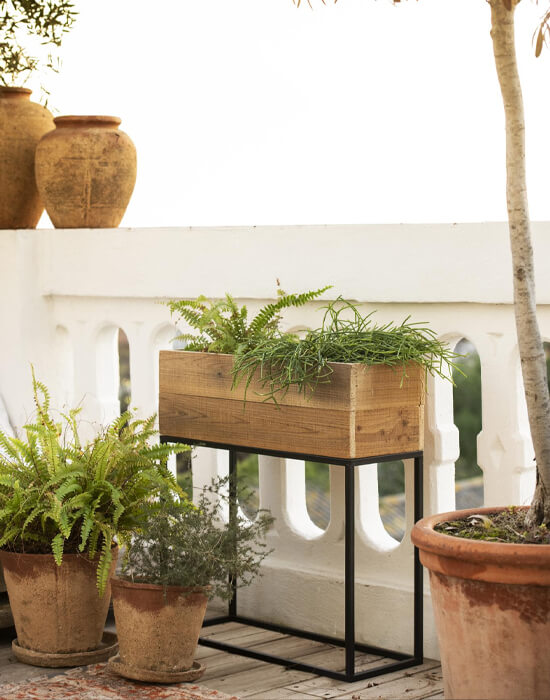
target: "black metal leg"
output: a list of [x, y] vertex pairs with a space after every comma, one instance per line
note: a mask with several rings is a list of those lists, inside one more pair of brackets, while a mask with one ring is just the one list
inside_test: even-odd
[[[423, 568], [421, 564], [418, 549], [414, 546], [414, 657], [421, 663], [423, 659]], [[419, 456], [414, 459], [414, 519], [415, 523], [423, 517], [423, 457]]]
[[[237, 454], [235, 450], [229, 450], [229, 519], [232, 524], [236, 521], [238, 511], [237, 488]], [[237, 578], [230, 574], [230, 582], [232, 586], [233, 592], [228, 608], [229, 617], [235, 617], [237, 614]]]
[[345, 665], [346, 681], [353, 680], [355, 673], [355, 525], [354, 468], [353, 464], [346, 464], [345, 469]]

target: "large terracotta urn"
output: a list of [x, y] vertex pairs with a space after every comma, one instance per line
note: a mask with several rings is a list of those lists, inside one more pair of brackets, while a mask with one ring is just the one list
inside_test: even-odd
[[62, 116], [54, 119], [56, 128], [41, 139], [36, 152], [36, 179], [39, 191], [51, 220], [56, 228], [113, 228], [119, 225], [131, 197], [136, 179], [136, 150], [130, 138], [118, 128], [121, 122], [118, 117], [106, 116]]
[[439, 514], [420, 520], [412, 530], [412, 541], [420, 549], [420, 561], [429, 570], [433, 608], [440, 647], [445, 700], [547, 700], [550, 696], [550, 665], [548, 661], [548, 643], [550, 639], [550, 545], [534, 544], [518, 544], [458, 538], [434, 530], [438, 523], [466, 518], [475, 514], [490, 516], [504, 508], [492, 507]]
[[53, 128], [53, 118], [50, 112], [43, 106], [30, 101], [31, 90], [23, 88], [0, 86], [0, 229], [35, 228], [44, 210], [44, 206], [39, 196], [35, 181], [34, 167], [36, 146], [43, 135]]

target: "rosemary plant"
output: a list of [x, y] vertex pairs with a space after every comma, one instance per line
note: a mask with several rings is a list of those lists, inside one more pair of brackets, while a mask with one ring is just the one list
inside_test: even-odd
[[19, 552], [53, 554], [58, 565], [62, 563], [63, 554], [84, 552], [91, 558], [98, 556], [97, 581], [99, 592], [103, 593], [108, 578], [114, 538], [124, 544], [139, 523], [145, 503], [167, 489], [181, 492], [165, 463], [169, 454], [190, 449], [182, 445], [151, 445], [150, 440], [155, 434], [155, 416], [142, 420], [136, 419], [131, 411], [127, 411], [105, 428], [90, 443], [82, 444], [79, 438], [77, 419], [80, 408], [61, 415], [62, 422], [58, 424], [51, 414], [49, 393], [45, 385], [36, 379], [33, 371], [33, 384], [36, 419], [24, 426], [26, 439], [13, 438], [0, 431], [0, 547]]
[[[239, 516], [232, 522], [223, 522], [221, 515], [226, 480], [217, 480], [209, 489], [202, 491], [196, 506], [186, 500], [179, 500], [168, 494], [157, 503], [149, 503], [141, 526], [132, 539], [124, 558], [122, 577], [133, 582], [170, 586], [195, 587], [210, 587], [206, 594], [224, 599], [231, 599], [232, 589], [229, 577], [237, 578], [240, 586], [249, 585], [259, 573], [261, 561], [270, 553], [262, 539], [273, 521], [272, 516], [266, 511], [260, 511], [253, 522]], [[213, 501], [209, 496], [213, 491], [219, 497]]]
[[265, 389], [266, 400], [276, 401], [277, 396], [284, 396], [291, 386], [295, 386], [303, 394], [313, 391], [319, 382], [329, 382], [332, 371], [329, 362], [361, 363], [367, 367], [381, 364], [400, 369], [405, 379], [408, 363], [415, 363], [425, 368], [427, 372], [452, 380], [450, 370], [456, 367], [453, 361], [458, 355], [436, 337], [435, 332], [419, 323], [409, 322], [409, 316], [399, 325], [389, 323], [378, 325], [372, 319], [373, 311], [364, 317], [354, 304], [340, 297], [327, 305], [321, 328], [307, 332], [303, 339], [287, 334], [275, 334], [247, 347], [245, 351], [236, 355], [233, 373], [233, 387], [245, 380], [247, 388], [256, 372], [261, 384]]

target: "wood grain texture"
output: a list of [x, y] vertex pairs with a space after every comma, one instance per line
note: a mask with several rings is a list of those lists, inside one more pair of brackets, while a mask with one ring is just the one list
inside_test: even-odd
[[330, 382], [319, 384], [314, 393], [306, 398], [295, 389], [290, 389], [277, 405], [264, 401], [263, 391], [257, 377], [251, 382], [244, 402], [244, 387], [231, 390], [233, 356], [177, 351], [161, 351], [159, 371], [160, 381], [159, 418], [161, 434], [174, 437], [345, 459], [358, 458], [423, 449], [424, 369], [410, 364], [404, 377], [402, 370], [381, 366], [366, 368], [359, 364], [331, 363]]

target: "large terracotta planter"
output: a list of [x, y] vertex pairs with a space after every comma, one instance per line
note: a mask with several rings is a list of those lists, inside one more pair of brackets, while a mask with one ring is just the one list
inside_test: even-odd
[[418, 521], [412, 532], [413, 543], [420, 549], [420, 560], [429, 570], [434, 612], [440, 647], [446, 699], [543, 700], [550, 698], [550, 665], [547, 658], [550, 639], [550, 545], [521, 545], [462, 539], [435, 532], [433, 528], [438, 522], [464, 518], [475, 513], [491, 514], [503, 509], [493, 507], [440, 514]]
[[233, 391], [232, 386], [233, 355], [181, 351], [160, 351], [159, 421], [161, 434], [171, 437], [312, 455], [350, 459], [421, 450], [423, 446], [424, 401], [425, 397], [424, 368], [412, 363], [407, 369], [407, 377], [403, 378], [401, 369], [379, 365], [365, 369], [361, 364], [345, 363], [328, 363], [333, 370], [328, 383], [319, 383], [314, 392], [305, 396], [294, 387], [278, 399], [278, 406], [264, 401], [265, 391], [255, 377], [248, 387], [244, 406], [244, 381]]
[[[110, 585], [106, 589], [100, 598], [96, 584], [96, 561], [80, 554], [64, 554], [61, 566], [56, 565], [53, 555], [31, 554], [21, 554], [0, 550], [0, 561], [2, 565], [19, 645], [24, 648], [49, 654], [69, 654], [97, 649], [101, 642], [110, 600]], [[111, 573], [115, 570], [118, 550], [114, 549]]]
[[45, 107], [30, 101], [31, 89], [0, 86], [0, 229], [35, 228], [44, 210], [44, 206], [39, 196], [35, 181], [34, 167], [36, 146], [43, 135], [53, 128], [53, 117]]
[[208, 600], [203, 588], [163, 587], [158, 585], [134, 583], [115, 577], [111, 581], [115, 619], [119, 644], [120, 661], [125, 666], [135, 670], [162, 672], [169, 674], [176, 674], [192, 667], [197, 644], [205, 613]]
[[136, 179], [136, 150], [130, 138], [117, 128], [121, 122], [120, 118], [107, 116], [62, 116], [54, 119], [56, 129], [43, 136], [36, 150], [36, 179], [39, 191], [53, 224], [57, 228], [111, 228], [119, 225], [131, 197]]

